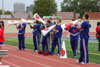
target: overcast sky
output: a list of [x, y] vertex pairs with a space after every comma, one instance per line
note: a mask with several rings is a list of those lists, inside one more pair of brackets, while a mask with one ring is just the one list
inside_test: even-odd
[[[34, 0], [4, 0], [4, 10], [8, 10], [13, 11], [13, 7], [14, 3], [19, 2], [21, 2], [25, 4], [25, 6], [30, 6], [28, 5], [33, 4]], [[61, 10], [61, 6], [60, 8], [61, 2], [64, 0], [54, 0], [57, 2], [58, 8], [57, 8], [59, 12]], [[2, 0], [0, 0], [0, 9], [2, 9]]]

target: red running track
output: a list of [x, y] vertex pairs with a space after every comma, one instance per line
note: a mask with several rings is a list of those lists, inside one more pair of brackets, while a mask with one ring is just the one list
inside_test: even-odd
[[69, 58], [65, 59], [60, 59], [59, 56], [54, 55], [52, 56], [48, 56], [40, 55], [36, 52], [34, 52], [31, 50], [21, 51], [17, 51], [17, 47], [9, 45], [5, 45], [4, 48], [5, 49], [9, 50], [8, 51], [8, 55], [10, 55], [8, 57], [4, 57], [2, 61], [3, 63], [3, 65], [10, 65], [12, 67], [95, 67], [93, 66], [98, 67], [100, 67], [100, 65], [99, 64], [91, 63], [87, 65], [83, 65], [79, 64], [76, 63], [76, 59]]

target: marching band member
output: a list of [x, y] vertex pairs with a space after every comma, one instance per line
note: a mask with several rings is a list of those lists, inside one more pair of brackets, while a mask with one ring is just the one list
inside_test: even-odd
[[18, 33], [18, 37], [19, 45], [18, 50], [23, 50], [21, 49], [25, 50], [26, 49], [25, 44], [25, 34], [26, 24], [20, 24], [17, 26], [16, 24], [16, 28], [20, 31]]
[[[50, 41], [50, 31], [47, 35], [43, 36], [42, 43], [42, 54], [47, 55], [49, 53]], [[45, 26], [45, 30], [48, 30], [48, 27], [50, 27], [49, 23], [50, 25], [50, 21], [48, 20]]]
[[79, 63], [84, 64], [88, 64], [89, 62], [88, 49], [88, 45], [89, 35], [89, 31], [90, 25], [88, 20], [89, 16], [86, 14], [85, 14], [82, 19], [85, 21], [81, 24], [81, 25], [76, 28], [81, 29], [80, 32], [80, 40], [81, 38], [80, 43], [80, 57], [78, 61], [76, 62]]
[[69, 29], [70, 35], [70, 41], [72, 50], [74, 54], [74, 58], [76, 58], [77, 52], [78, 42], [79, 34], [79, 30], [74, 26]]
[[34, 49], [33, 51], [37, 52], [39, 49], [39, 42], [40, 38], [39, 40], [40, 36], [40, 26], [39, 21], [36, 21], [36, 24], [32, 26], [30, 24], [30, 28], [33, 29], [33, 37]]
[[53, 55], [54, 53], [54, 51], [57, 44], [58, 47], [58, 51], [57, 55], [59, 56], [61, 51], [61, 40], [63, 29], [62, 31], [61, 25], [61, 21], [60, 18], [57, 22], [57, 25], [53, 31], [54, 31], [54, 37], [52, 42], [52, 46], [50, 54]]

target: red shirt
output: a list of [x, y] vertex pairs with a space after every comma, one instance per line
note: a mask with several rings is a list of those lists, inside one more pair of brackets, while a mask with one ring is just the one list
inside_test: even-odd
[[0, 30], [0, 42], [4, 42], [4, 27], [2, 26]]
[[98, 35], [97, 33], [100, 32], [100, 26], [97, 26], [96, 28], [96, 36], [97, 38], [100, 37], [99, 33]]

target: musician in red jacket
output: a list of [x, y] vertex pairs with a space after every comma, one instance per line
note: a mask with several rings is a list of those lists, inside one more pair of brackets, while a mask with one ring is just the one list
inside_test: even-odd
[[98, 47], [98, 51], [100, 51], [100, 22], [97, 22], [96, 33], [96, 38], [97, 38], [99, 43]]
[[[0, 50], [2, 50], [2, 46], [4, 45], [4, 22], [2, 21], [0, 21]], [[2, 58], [0, 56], [0, 64], [2, 64], [1, 60]]]

